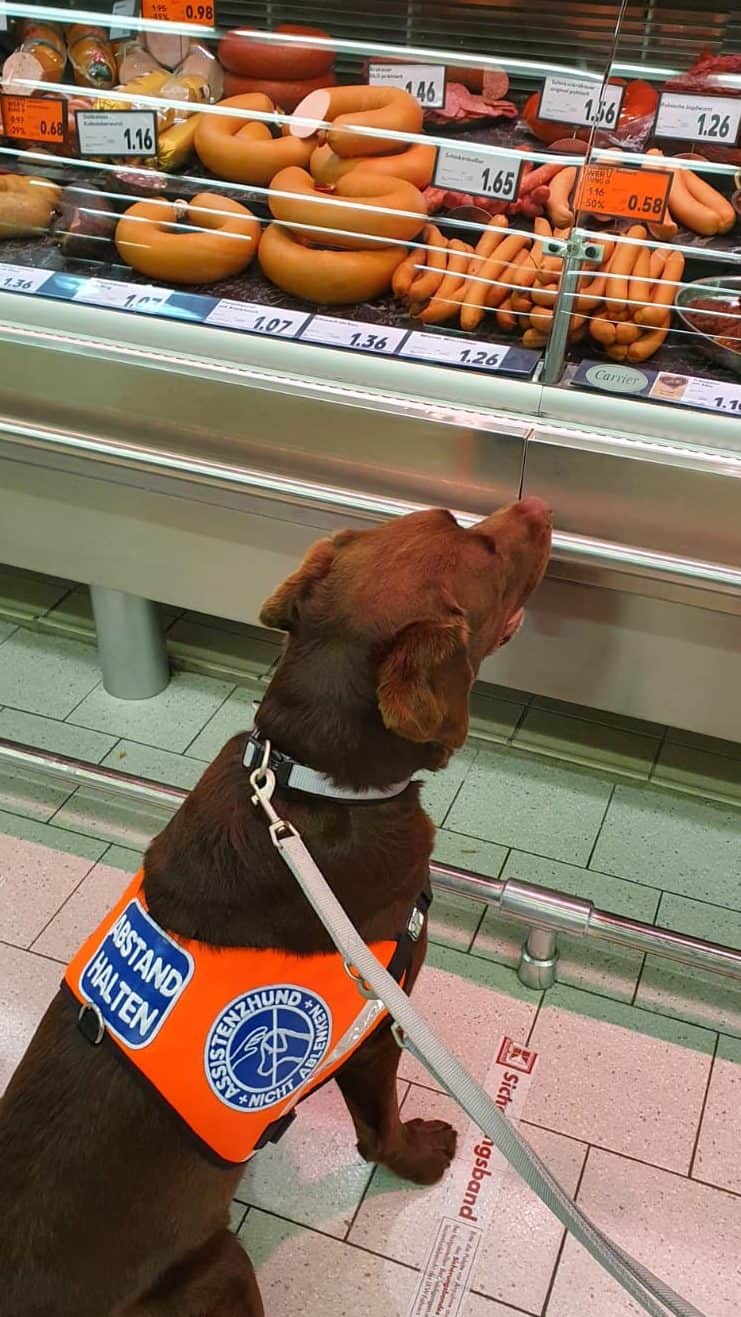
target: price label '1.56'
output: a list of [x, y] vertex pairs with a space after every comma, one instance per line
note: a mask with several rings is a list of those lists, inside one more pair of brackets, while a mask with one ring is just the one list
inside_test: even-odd
[[153, 111], [121, 110], [113, 111], [92, 110], [77, 112], [76, 119], [80, 154], [84, 156], [101, 157], [150, 157], [156, 154], [157, 146], [156, 115]]
[[424, 64], [403, 64], [370, 62], [368, 76], [369, 84], [395, 87], [405, 90], [415, 97], [426, 108], [440, 108], [445, 104], [446, 82], [446, 69], [444, 65]]
[[523, 162], [514, 156], [496, 152], [472, 152], [456, 146], [439, 147], [433, 183], [436, 187], [504, 201], [512, 201], [517, 198]]
[[589, 126], [596, 124], [599, 128], [608, 130], [617, 128], [625, 87], [609, 83], [602, 85], [591, 80], [554, 75], [545, 79], [538, 109], [538, 117], [544, 120], [578, 126]]

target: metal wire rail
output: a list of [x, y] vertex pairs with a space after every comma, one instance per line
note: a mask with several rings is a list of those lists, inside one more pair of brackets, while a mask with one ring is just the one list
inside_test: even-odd
[[[529, 932], [520, 954], [518, 977], [530, 988], [548, 988], [555, 982], [558, 956], [557, 935], [561, 932], [664, 957], [687, 966], [741, 980], [741, 951], [599, 910], [591, 902], [554, 890], [511, 879], [499, 880], [433, 861], [431, 865], [432, 882], [437, 889], [465, 896], [495, 908], [503, 916], [529, 925]], [[186, 790], [97, 765], [0, 739], [0, 766], [45, 774], [71, 783], [108, 791], [167, 809], [177, 809], [188, 794]]]

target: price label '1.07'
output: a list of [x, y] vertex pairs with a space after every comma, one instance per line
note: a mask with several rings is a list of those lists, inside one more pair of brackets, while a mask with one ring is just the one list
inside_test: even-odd
[[295, 338], [308, 319], [308, 313], [289, 310], [251, 302], [243, 302], [233, 299], [221, 299], [206, 318], [206, 323], [215, 325], [283, 338]]
[[117, 111], [90, 110], [77, 112], [75, 119], [77, 128], [80, 154], [84, 156], [101, 157], [150, 157], [156, 155], [157, 145], [156, 114], [152, 111], [123, 110]]
[[523, 162], [515, 156], [497, 152], [472, 152], [457, 146], [442, 146], [438, 150], [433, 184], [440, 188], [503, 201], [512, 201], [517, 198]]

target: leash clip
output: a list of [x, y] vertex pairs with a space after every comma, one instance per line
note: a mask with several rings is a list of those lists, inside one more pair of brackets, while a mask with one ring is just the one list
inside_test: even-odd
[[271, 748], [270, 740], [265, 740], [262, 763], [250, 773], [249, 782], [253, 792], [251, 803], [262, 808], [269, 822], [269, 830], [272, 842], [277, 847], [289, 836], [299, 836], [293, 825], [278, 815], [272, 804], [272, 798], [276, 784], [275, 772], [269, 767]]

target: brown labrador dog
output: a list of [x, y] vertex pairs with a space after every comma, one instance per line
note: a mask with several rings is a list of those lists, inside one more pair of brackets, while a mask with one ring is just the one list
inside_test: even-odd
[[[0, 1105], [0, 1314], [4, 1317], [260, 1317], [263, 1309], [253, 1267], [228, 1225], [229, 1205], [243, 1171], [214, 1165], [197, 1148], [164, 1103], [116, 1057], [116, 1046], [92, 1046], [77, 1027], [77, 1005], [61, 991], [51, 1003]], [[550, 550], [550, 513], [541, 501], [529, 497], [464, 530], [447, 511], [419, 512], [367, 531], [344, 531], [314, 544], [300, 567], [263, 606], [262, 622], [287, 633], [283, 656], [256, 715], [257, 732], [286, 754], [351, 789], [383, 787], [445, 764], [466, 738], [469, 693], [481, 661], [517, 630], [525, 601], [544, 573]], [[248, 734], [232, 737], [146, 855], [144, 891], [151, 914], [163, 929], [219, 947], [279, 948], [302, 956], [333, 950], [328, 938], [271, 844], [263, 815], [252, 806], [243, 755]], [[426, 882], [434, 832], [413, 783], [392, 799], [369, 804], [337, 803], [279, 788], [274, 804], [294, 824], [366, 942], [394, 937]], [[417, 1184], [434, 1183], [455, 1154], [455, 1131], [442, 1121], [400, 1120], [396, 1081], [399, 1052], [386, 1019], [335, 1075], [356, 1128], [359, 1153]], [[424, 958], [426, 937], [416, 942], [405, 986], [409, 991]]]

